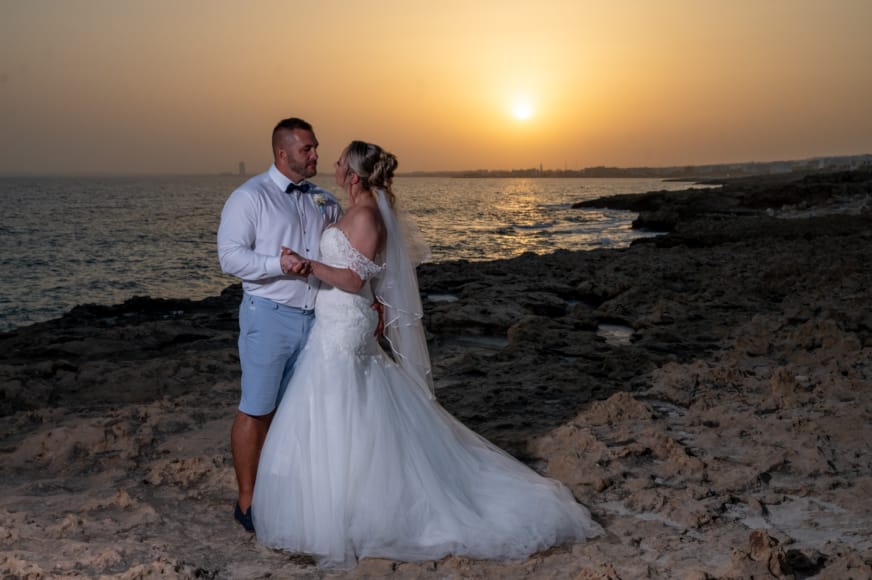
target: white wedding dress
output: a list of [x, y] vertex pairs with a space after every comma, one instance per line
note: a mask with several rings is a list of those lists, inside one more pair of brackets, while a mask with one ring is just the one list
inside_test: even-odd
[[[258, 541], [267, 546], [314, 556], [324, 567], [351, 567], [362, 557], [380, 557], [406, 561], [438, 559], [451, 553], [481, 559], [519, 559], [555, 544], [583, 540], [603, 532], [564, 485], [539, 475], [458, 422], [382, 350], [373, 335], [377, 320], [369, 281], [355, 294], [324, 286], [317, 296], [315, 325], [269, 431], [259, 464], [252, 511]], [[379, 269], [352, 247], [340, 228], [327, 229], [321, 239], [321, 261], [337, 267], [365, 267], [370, 274]]]

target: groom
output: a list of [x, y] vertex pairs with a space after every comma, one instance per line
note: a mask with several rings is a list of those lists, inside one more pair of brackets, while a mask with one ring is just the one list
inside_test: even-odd
[[336, 199], [328, 192], [307, 181], [317, 173], [318, 143], [311, 125], [298, 117], [279, 121], [272, 133], [273, 164], [267, 171], [250, 179], [233, 192], [224, 206], [217, 235], [219, 261], [224, 272], [242, 279], [244, 292], [239, 314], [239, 354], [242, 373], [241, 400], [231, 431], [231, 448], [238, 488], [238, 499], [234, 509], [234, 517], [248, 531], [254, 531], [250, 508], [260, 454], [272, 417], [294, 368], [295, 361], [303, 347], [314, 319], [313, 307], [320, 283], [302, 265], [289, 255], [281, 255], [282, 246], [293, 248], [305, 259], [317, 259], [321, 232], [340, 218], [342, 211]]

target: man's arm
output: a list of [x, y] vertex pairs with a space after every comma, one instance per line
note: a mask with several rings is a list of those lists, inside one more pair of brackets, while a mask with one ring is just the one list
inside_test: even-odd
[[255, 252], [254, 248], [256, 239], [257, 211], [253, 197], [245, 192], [237, 191], [230, 196], [223, 209], [217, 236], [218, 255], [222, 270], [226, 273], [245, 280], [259, 280], [283, 275], [280, 259], [279, 255], [266, 255]]

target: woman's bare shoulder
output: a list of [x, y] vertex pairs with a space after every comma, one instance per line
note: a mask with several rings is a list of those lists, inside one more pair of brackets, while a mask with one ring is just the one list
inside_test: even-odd
[[370, 228], [377, 228], [381, 221], [381, 215], [377, 207], [371, 206], [356, 206], [349, 209], [346, 213], [348, 220], [353, 227]]
[[380, 232], [382, 228], [381, 223], [381, 216], [377, 207], [359, 206], [350, 209], [346, 214], [347, 224], [344, 228], [351, 243], [359, 251], [371, 259], [373, 259], [379, 245]]

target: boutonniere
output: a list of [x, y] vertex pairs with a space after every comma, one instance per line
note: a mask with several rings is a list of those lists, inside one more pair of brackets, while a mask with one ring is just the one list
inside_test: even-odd
[[326, 197], [322, 194], [313, 194], [313, 200], [322, 215], [324, 215], [324, 207], [327, 203]]

